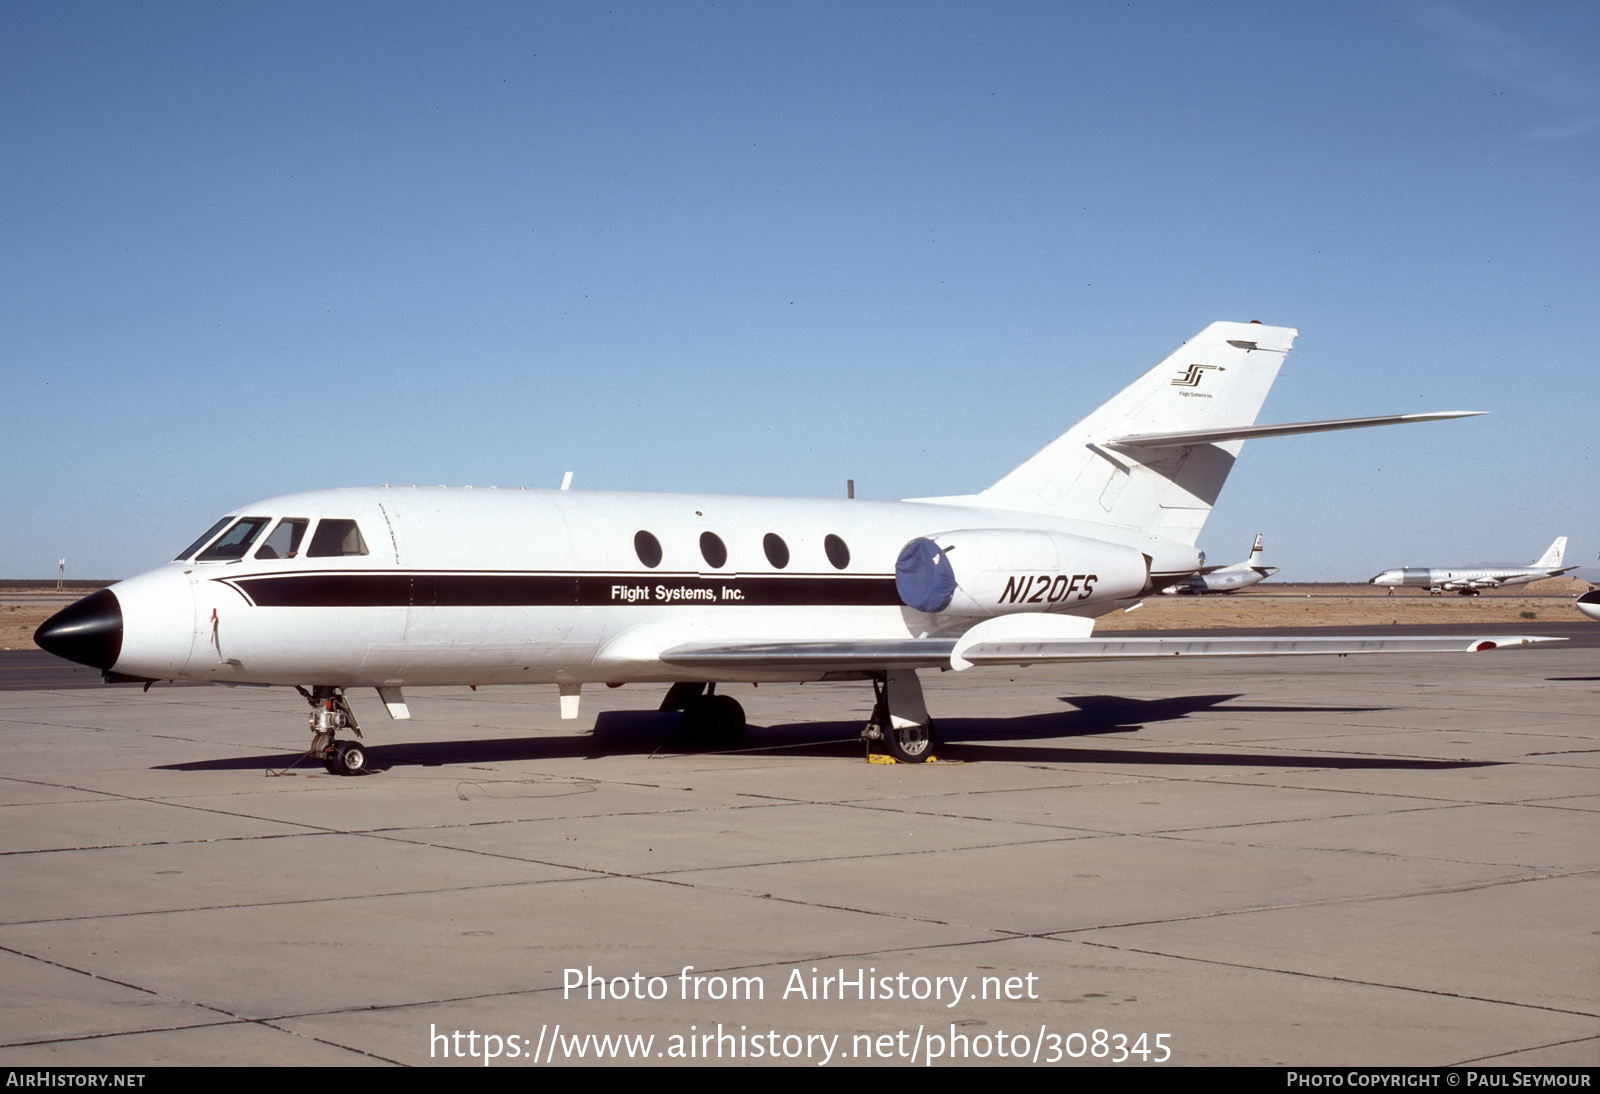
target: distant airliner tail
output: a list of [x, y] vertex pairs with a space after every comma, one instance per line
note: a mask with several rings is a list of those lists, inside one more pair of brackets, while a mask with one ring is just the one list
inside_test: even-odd
[[1540, 558], [1531, 564], [1531, 568], [1538, 569], [1561, 569], [1568, 537], [1558, 537]]

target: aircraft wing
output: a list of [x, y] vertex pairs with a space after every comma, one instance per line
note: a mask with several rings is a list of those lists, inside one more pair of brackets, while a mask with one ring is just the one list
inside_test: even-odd
[[1213, 638], [1106, 637], [980, 640], [966, 645], [954, 639], [857, 640], [678, 645], [659, 654], [663, 663], [687, 668], [757, 670], [808, 668], [829, 671], [871, 671], [924, 668], [959, 669], [974, 664], [1026, 665], [1137, 658], [1391, 653], [1476, 652], [1502, 647], [1557, 641], [1564, 639], [1514, 635], [1474, 636], [1371, 636], [1292, 637], [1252, 636]]
[[684, 667], [763, 669], [814, 667], [832, 671], [871, 671], [891, 669], [948, 668], [957, 641], [951, 639], [905, 639], [891, 640], [786, 641], [755, 643], [681, 645], [661, 652], [659, 659], [664, 663]]
[[1051, 639], [1040, 641], [1014, 640], [979, 642], [961, 650], [959, 656], [974, 664], [1030, 664], [1135, 658], [1287, 655], [1454, 652], [1476, 652], [1507, 646], [1562, 640], [1531, 636], [1454, 636], [1361, 636], [1246, 636], [1222, 638], [1121, 638]]

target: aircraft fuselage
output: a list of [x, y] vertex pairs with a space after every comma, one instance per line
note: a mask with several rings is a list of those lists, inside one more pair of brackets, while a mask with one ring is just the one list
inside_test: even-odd
[[1423, 587], [1438, 591], [1469, 591], [1525, 584], [1555, 575], [1549, 571], [1520, 568], [1447, 568], [1406, 567], [1383, 571], [1368, 582], [1381, 587]]
[[[1001, 544], [986, 561], [995, 609], [1094, 617], [1130, 604], [1149, 589], [1150, 573], [1180, 574], [1200, 566], [1196, 548], [1141, 533], [1041, 515], [916, 502], [404, 487], [331, 490], [270, 499], [236, 510], [262, 522], [240, 558], [206, 558], [206, 550], [111, 587], [120, 621], [114, 659], [100, 667], [123, 676], [230, 683], [393, 687], [429, 685], [681, 680], [694, 674], [659, 663], [661, 650], [704, 636], [720, 640], [897, 639], [958, 634], [975, 622], [974, 612], [925, 612], [904, 604], [896, 585], [895, 560], [907, 542], [923, 535]], [[283, 556], [268, 547], [279, 527], [300, 521], [304, 547], [324, 520], [355, 524], [362, 553]], [[815, 679], [824, 672], [724, 672], [724, 679]], [[1038, 537], [1051, 536], [1052, 551], [1035, 550]]]

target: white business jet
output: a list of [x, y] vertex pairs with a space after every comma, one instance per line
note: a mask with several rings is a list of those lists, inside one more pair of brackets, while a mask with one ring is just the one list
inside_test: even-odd
[[393, 718], [408, 717], [404, 686], [556, 684], [563, 718], [575, 717], [584, 684], [670, 683], [662, 709], [679, 709], [686, 731], [730, 742], [745, 728], [742, 707], [715, 687], [732, 682], [870, 680], [877, 702], [864, 734], [903, 762], [929, 759], [935, 739], [916, 671], [1133, 657], [1473, 650], [1532, 639], [1490, 637], [1095, 639], [1093, 621], [1203, 568], [1196, 538], [1245, 439], [1466, 416], [1462, 411], [1253, 426], [1296, 330], [1219, 321], [1031, 458], [978, 494], [897, 502], [512, 489], [358, 488], [295, 494], [246, 505], [213, 525], [169, 564], [91, 595], [45, 621], [34, 637], [49, 652], [104, 670], [107, 679], [296, 686], [311, 705], [312, 754], [337, 773], [358, 774], [367, 764], [361, 745], [336, 735], [357, 728], [345, 689], [374, 687]]
[[1263, 554], [1263, 534], [1258, 533], [1246, 561], [1227, 566], [1208, 567], [1160, 590], [1163, 595], [1203, 595], [1229, 593], [1257, 584], [1278, 571], [1277, 567], [1263, 565], [1261, 561]]

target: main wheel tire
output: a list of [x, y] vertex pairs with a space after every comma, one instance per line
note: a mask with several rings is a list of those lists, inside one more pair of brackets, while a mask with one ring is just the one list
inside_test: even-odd
[[730, 696], [714, 694], [694, 698], [683, 708], [680, 724], [686, 736], [701, 744], [718, 747], [733, 747], [742, 740], [747, 722], [742, 706]]
[[931, 723], [899, 729], [890, 726], [883, 729], [884, 744], [891, 756], [897, 761], [903, 763], [922, 763], [932, 758], [936, 737]]
[[337, 773], [346, 776], [355, 776], [365, 774], [367, 770], [367, 756], [363, 747], [353, 742], [341, 742], [335, 746]]

